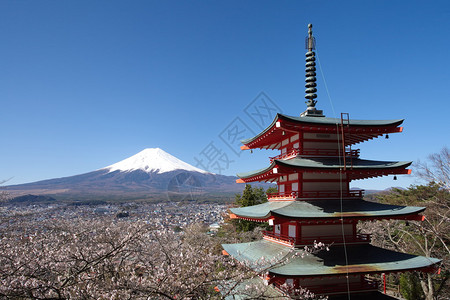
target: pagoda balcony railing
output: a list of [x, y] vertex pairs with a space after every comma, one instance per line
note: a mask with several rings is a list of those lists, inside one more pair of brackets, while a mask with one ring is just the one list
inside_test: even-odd
[[295, 245], [295, 241], [296, 241], [294, 237], [291, 237], [287, 235], [283, 235], [278, 233], [275, 233], [271, 231], [267, 231], [263, 230], [262, 233], [264, 237], [267, 237], [272, 240], [276, 242], [288, 243], [289, 244], [292, 246]]
[[[351, 282], [347, 284], [330, 284], [310, 285], [302, 286], [300, 287], [305, 288], [309, 291], [317, 295], [326, 295], [347, 293], [349, 290], [353, 292], [370, 291], [374, 291], [378, 290], [379, 284], [375, 281], [365, 279], [364, 281], [360, 282]], [[276, 288], [287, 294], [296, 295], [296, 290], [288, 285], [284, 284], [280, 281], [275, 280], [273, 283]]]
[[297, 192], [276, 192], [272, 193], [269, 193], [267, 194], [268, 200], [294, 200], [296, 199], [298, 195]]
[[315, 241], [316, 243], [321, 242], [327, 245], [330, 244], [344, 244], [344, 240], [346, 244], [365, 244], [371, 242], [371, 234], [357, 233], [356, 235], [324, 236], [312, 237], [306, 238], [304, 237], [298, 240], [296, 240], [295, 245], [301, 246], [308, 245], [313, 245]]
[[[341, 156], [341, 151], [336, 149], [301, 149], [303, 150], [297, 149], [293, 149], [289, 151], [289, 152], [272, 157], [269, 158], [271, 163], [275, 160], [284, 160], [295, 157], [299, 155], [318, 156]], [[354, 150], [346, 150], [345, 152], [345, 156], [357, 158], [360, 154], [360, 149], [356, 149]]]
[[359, 199], [364, 196], [364, 190], [351, 190], [349, 191], [310, 191], [296, 192], [298, 191], [290, 192], [278, 192], [267, 194], [268, 200], [291, 200], [307, 198], [315, 198], [319, 199], [324, 198], [350, 198]]
[[297, 238], [273, 232], [274, 231], [262, 231], [263, 236], [267, 239], [272, 240], [276, 242], [281, 242], [284, 244], [288, 244], [292, 246], [303, 246], [314, 245], [315, 241], [316, 243], [320, 242], [327, 245], [334, 244], [333, 245], [346, 243], [347, 244], [363, 244], [370, 243], [371, 239], [371, 234], [358, 233], [355, 235], [341, 235], [327, 236], [309, 237]]
[[[333, 149], [303, 149], [300, 153], [301, 155], [322, 156], [341, 156], [342, 154], [341, 150]], [[348, 149], [346, 150], [345, 151], [345, 156], [358, 157], [359, 157], [360, 153], [360, 149], [356, 149], [352, 150]]]
[[271, 157], [269, 157], [271, 163], [275, 160], [283, 160], [295, 157], [300, 154], [301, 154], [301, 151], [298, 149], [292, 149], [292, 150], [284, 154], [281, 154], [277, 156]]

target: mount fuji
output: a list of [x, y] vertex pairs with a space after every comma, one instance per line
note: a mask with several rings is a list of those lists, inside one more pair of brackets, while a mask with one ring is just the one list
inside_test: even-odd
[[224, 200], [229, 199], [236, 193], [242, 192], [244, 185], [234, 183], [237, 177], [214, 174], [193, 166], [181, 160], [158, 148], [148, 148], [130, 157], [111, 165], [88, 173], [67, 177], [51, 179], [25, 184], [8, 186], [7, 190], [13, 197], [27, 194], [46, 195], [53, 197], [58, 200], [129, 200], [144, 199], [156, 201], [175, 200]]
[[166, 152], [159, 148], [148, 148], [130, 157], [119, 162], [104, 168], [110, 172], [118, 171], [123, 172], [130, 172], [140, 170], [147, 172], [155, 172], [159, 174], [179, 170], [197, 172], [207, 174], [210, 172], [202, 170], [184, 162]]

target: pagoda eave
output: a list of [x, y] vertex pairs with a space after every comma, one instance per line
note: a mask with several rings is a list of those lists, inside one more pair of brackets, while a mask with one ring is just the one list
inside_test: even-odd
[[[348, 146], [376, 138], [384, 134], [403, 132], [403, 127], [398, 127], [404, 120], [369, 121], [367, 120], [350, 120], [350, 121], [333, 118], [294, 117], [278, 114], [268, 127], [255, 137], [240, 141], [245, 145], [241, 146], [241, 150], [246, 150], [259, 148], [262, 149], [280, 149], [282, 140], [293, 136], [302, 132], [340, 134], [343, 130], [344, 136], [344, 144]], [[334, 142], [340, 141], [340, 136], [338, 136]], [[343, 121], [344, 128], [340, 125]]]
[[349, 179], [354, 180], [358, 180], [372, 178], [391, 175], [409, 175], [413, 172], [412, 171], [411, 169], [407, 169], [397, 168], [398, 169], [382, 170], [375, 170], [377, 171], [371, 170], [364, 171], [358, 172], [353, 172], [349, 174]]
[[278, 166], [280, 172], [289, 172], [297, 170], [311, 170], [321, 172], [333, 172], [345, 170], [348, 172], [358, 172], [393, 170], [403, 170], [413, 163], [409, 161], [381, 161], [365, 160], [357, 158], [349, 160], [344, 162], [343, 159], [335, 158], [307, 158], [297, 157], [289, 160], [274, 160], [270, 167]]
[[230, 219], [238, 219], [250, 221], [259, 222], [268, 222], [271, 218], [270, 216], [258, 218], [254, 218], [250, 217], [237, 215], [233, 213], [230, 213], [229, 215]]
[[387, 220], [391, 219], [406, 220], [423, 221], [423, 216], [419, 214], [424, 211], [425, 207], [402, 206], [385, 204], [361, 200], [345, 200], [335, 199], [331, 201], [322, 199], [315, 200], [276, 202], [271, 201], [253, 206], [245, 207], [230, 208], [230, 217], [243, 219], [256, 220], [262, 222], [267, 221], [272, 218], [276, 218], [280, 220], [295, 220], [302, 223], [309, 224], [340, 223], [341, 219], [346, 220], [365, 220], [369, 221], [386, 219]]
[[421, 222], [425, 220], [425, 216], [419, 214], [401, 215], [372, 216], [364, 214], [346, 214], [338, 215], [331, 217], [324, 217], [320, 218], [314, 217], [309, 218], [307, 217], [293, 217], [287, 218], [283, 215], [275, 213], [270, 213], [268, 216], [260, 218], [252, 218], [244, 216], [233, 214], [229, 214], [230, 219], [238, 219], [263, 223], [264, 222], [268, 222], [272, 219], [276, 219], [281, 220], [290, 221], [294, 220], [299, 221], [299, 224], [306, 225], [331, 224], [340, 224], [347, 221], [365, 221], [388, 220], [396, 220], [419, 221]]
[[[306, 254], [303, 249], [293, 249], [285, 245], [264, 240], [254, 242], [237, 244], [226, 244], [222, 245], [226, 252], [238, 260], [245, 263], [250, 266], [255, 270], [269, 269], [269, 275], [274, 276], [282, 276], [288, 278], [308, 278], [318, 276], [343, 276], [351, 274], [366, 274], [399, 272], [413, 270], [438, 270], [439, 259], [407, 254], [384, 249], [367, 244], [359, 245], [353, 245], [350, 248], [343, 245], [330, 246], [329, 251], [321, 250], [316, 253], [310, 253]], [[290, 257], [286, 262], [276, 261], [284, 257]]]
[[377, 268], [370, 265], [366, 265], [344, 266], [338, 268], [336, 273], [332, 272], [332, 274], [337, 274], [337, 275], [324, 274], [304, 275], [292, 275], [294, 274], [285, 275], [279, 274], [275, 272], [269, 271], [269, 277], [274, 278], [274, 277], [285, 278], [321, 278], [344, 277], [348, 274], [355, 275], [369, 275], [386, 273], [387, 274], [392, 274], [405, 272], [414, 270], [419, 272], [435, 274], [440, 274], [441, 270], [439, 266], [439, 261], [437, 261], [432, 264], [433, 265], [421, 267], [408, 268], [408, 267], [398, 269], [388, 270], [381, 268]]
[[238, 183], [245, 183], [259, 181], [271, 181], [276, 180], [276, 179], [279, 175], [278, 173], [276, 164], [273, 162], [269, 167], [255, 171], [249, 176], [242, 175], [238, 174], [236, 175], [240, 178], [235, 181]]
[[[378, 216], [374, 215], [372, 216], [366, 213], [352, 213], [348, 214], [344, 213], [340, 214], [337, 213], [335, 216], [325, 217], [317, 218], [319, 217], [291, 217], [287, 218], [283, 215], [275, 213], [271, 213], [270, 217], [266, 219], [267, 221], [272, 218], [276, 218], [280, 220], [284, 220], [289, 221], [294, 220], [299, 221], [299, 224], [304, 225], [334, 224], [340, 224], [344, 222], [351, 221], [366, 221], [389, 220], [398, 220], [419, 221], [421, 222], [425, 220], [425, 216], [416, 213], [405, 215], [392, 215]], [[238, 218], [245, 219], [239, 216]]]
[[280, 160], [275, 160], [266, 168], [251, 172], [238, 174], [239, 179], [235, 182], [242, 183], [261, 181], [275, 181], [278, 177], [294, 173], [310, 172], [315, 173], [347, 173], [349, 180], [363, 179], [389, 175], [411, 174], [411, 169], [406, 169], [412, 162], [391, 162], [373, 161], [354, 159], [345, 164], [336, 159], [309, 159], [297, 157], [286, 161]]
[[[283, 176], [283, 174], [298, 173], [302, 172], [323, 173], [344, 173], [348, 174], [350, 180], [365, 179], [376, 177], [391, 175], [400, 175], [404, 174], [407, 175], [411, 174], [412, 170], [403, 168], [387, 168], [383, 169], [367, 168], [355, 168], [351, 166], [345, 166], [347, 167], [333, 168], [327, 168], [287, 167], [280, 167], [278, 170], [278, 176]], [[252, 181], [258, 181], [257, 179]]]

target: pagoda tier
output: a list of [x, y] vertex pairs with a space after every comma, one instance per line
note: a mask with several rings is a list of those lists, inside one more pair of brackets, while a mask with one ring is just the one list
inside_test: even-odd
[[347, 175], [345, 180], [349, 180], [364, 179], [368, 178], [394, 174], [409, 174], [410, 170], [405, 169], [413, 162], [403, 161], [398, 162], [366, 160], [356, 158], [349, 160], [344, 164], [344, 160], [339, 158], [326, 158], [318, 157], [306, 158], [297, 157], [285, 160], [273, 160], [271, 164], [266, 168], [250, 172], [236, 174], [240, 179], [237, 180], [238, 183], [261, 181], [280, 181], [281, 177], [292, 174], [313, 173], [332, 173], [337, 174], [344, 173]]
[[278, 192], [269, 195], [269, 201], [282, 201], [314, 199], [361, 199], [363, 196], [363, 190], [350, 190], [350, 181], [354, 180], [381, 176], [399, 174], [409, 174], [411, 170], [405, 169], [412, 163], [407, 161], [401, 162], [380, 161], [366, 160], [355, 158], [347, 160], [337, 157], [315, 157], [303, 158], [299, 156], [298, 157], [282, 160], [273, 160], [271, 164], [266, 168], [250, 172], [237, 174], [238, 178], [237, 183], [244, 183], [257, 181], [276, 182], [278, 186]]
[[294, 220], [308, 222], [315, 221], [326, 222], [332, 220], [349, 219], [364, 220], [387, 219], [421, 220], [423, 216], [417, 215], [425, 210], [425, 207], [403, 206], [385, 204], [360, 200], [341, 200], [337, 199], [333, 201], [329, 200], [282, 201], [284, 202], [274, 201], [247, 207], [229, 208], [233, 218], [239, 218], [261, 222], [265, 222], [275, 218]]
[[347, 284], [351, 286], [352, 292], [370, 291], [377, 290], [377, 285], [366, 279], [365, 274], [391, 273], [414, 270], [428, 272], [437, 272], [436, 264], [441, 260], [433, 258], [418, 256], [390, 251], [367, 244], [348, 247], [335, 245], [330, 247], [329, 251], [321, 250], [316, 253], [309, 253], [302, 249], [291, 248], [264, 240], [254, 242], [237, 244], [224, 244], [223, 247], [226, 253], [249, 266], [257, 272], [268, 268], [269, 270], [267, 278], [269, 282], [278, 285], [286, 284], [296, 288], [302, 287], [321, 295], [347, 293]]
[[223, 244], [224, 250], [238, 260], [244, 262], [256, 270], [261, 270], [271, 267], [269, 273], [274, 276], [299, 277], [308, 277], [334, 275], [357, 274], [366, 274], [386, 272], [394, 272], [423, 269], [427, 271], [433, 271], [434, 267], [429, 267], [441, 261], [438, 259], [401, 253], [369, 245], [355, 245], [346, 249], [344, 246], [331, 246], [329, 251], [325, 250], [321, 250], [316, 253], [310, 253], [303, 249], [288, 248], [278, 244], [263, 240], [253, 242], [234, 244]]
[[423, 221], [423, 216], [418, 214], [424, 211], [425, 207], [419, 207], [390, 205], [360, 200], [337, 200], [325, 200], [270, 202], [248, 207], [230, 208], [230, 215], [231, 219], [240, 219], [259, 222], [269, 222], [273, 227], [271, 231], [262, 231], [264, 239], [279, 244], [292, 247], [299, 247], [313, 245], [315, 241], [327, 244], [366, 244], [371, 242], [371, 235], [357, 232], [357, 225], [358, 221], [369, 221], [385, 219], [391, 219]]
[[325, 155], [336, 155], [339, 148], [333, 148], [334, 152], [330, 153], [330, 147], [326, 144], [335, 143], [340, 143], [343, 134], [344, 145], [349, 146], [378, 137], [384, 134], [402, 132], [403, 128], [398, 126], [403, 123], [403, 119], [393, 120], [353, 120], [323, 117], [294, 117], [281, 114], [277, 114], [274, 120], [268, 127], [255, 137], [240, 141], [245, 145], [241, 146], [242, 150], [259, 148], [266, 149], [277, 149], [281, 150], [285, 148], [299, 149], [300, 154], [320, 153], [318, 149], [323, 150]]

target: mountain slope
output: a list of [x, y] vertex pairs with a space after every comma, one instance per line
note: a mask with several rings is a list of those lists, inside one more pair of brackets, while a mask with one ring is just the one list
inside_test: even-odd
[[110, 199], [122, 200], [151, 198], [172, 199], [176, 196], [183, 197], [187, 195], [193, 199], [198, 198], [213, 197], [231, 197], [236, 193], [243, 191], [244, 185], [235, 183], [236, 177], [213, 174], [192, 166], [158, 148], [151, 148], [142, 151], [117, 163], [95, 171], [83, 174], [67, 177], [45, 180], [21, 185], [7, 186], [8, 190], [14, 197], [27, 194], [50, 195], [58, 199], [83, 200]]

